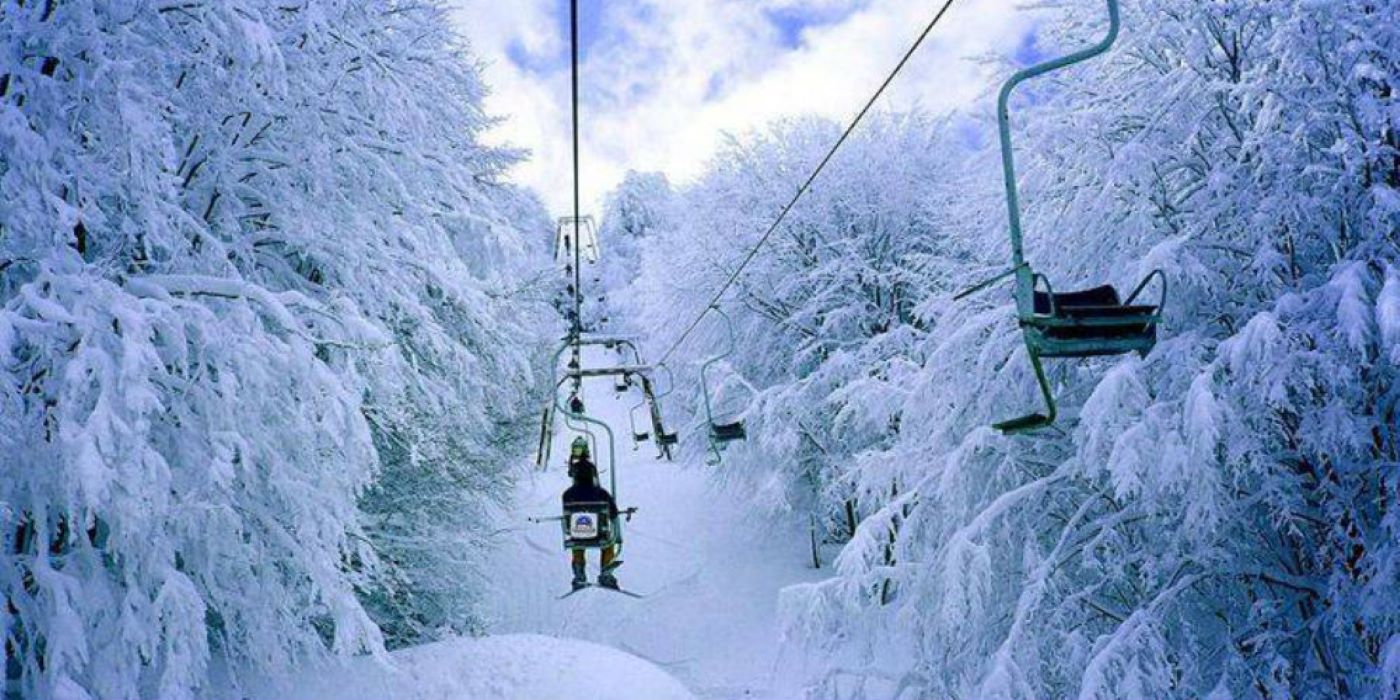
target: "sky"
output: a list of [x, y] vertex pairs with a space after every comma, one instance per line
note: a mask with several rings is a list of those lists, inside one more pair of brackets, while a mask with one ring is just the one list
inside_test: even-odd
[[[583, 214], [596, 213], [603, 197], [629, 170], [662, 172], [678, 185], [697, 177], [727, 134], [740, 135], [781, 117], [814, 114], [848, 123], [932, 17], [943, 0], [580, 0], [582, 183]], [[454, 0], [453, 18], [481, 61], [491, 90], [486, 109], [504, 120], [486, 136], [489, 142], [527, 148], [532, 157], [513, 171], [512, 179], [536, 190], [556, 216], [569, 213], [571, 192], [568, 0]], [[883, 109], [906, 109], [917, 106], [937, 112], [963, 107], [977, 108], [992, 98], [994, 70], [987, 57], [1020, 57], [1029, 50], [1031, 17], [1017, 0], [958, 0], [878, 106]]]

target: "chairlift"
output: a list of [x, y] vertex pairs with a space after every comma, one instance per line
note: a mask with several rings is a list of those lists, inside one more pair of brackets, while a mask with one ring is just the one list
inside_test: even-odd
[[[630, 385], [639, 381], [645, 399], [650, 403], [653, 432], [662, 457], [671, 458], [670, 447], [678, 442], [677, 434], [665, 432], [659, 405], [652, 389], [650, 374], [655, 368], [643, 363], [638, 348], [631, 339], [620, 337], [603, 337], [585, 334], [576, 335], [571, 333], [557, 350], [550, 365], [555, 371], [554, 394], [543, 412], [536, 463], [539, 468], [544, 468], [548, 463], [552, 448], [555, 413], [554, 406], [558, 402], [560, 389], [567, 383], [573, 382], [573, 389], [566, 415], [583, 413], [583, 405], [574, 406], [573, 401], [583, 380], [587, 378], [613, 377], [616, 382], [620, 377]], [[630, 349], [634, 363], [603, 367], [581, 367], [577, 350], [585, 346], [601, 346], [616, 350], [620, 354]], [[571, 347], [575, 349], [562, 376], [557, 373], [561, 358]]]
[[[630, 373], [622, 372], [614, 375], [613, 387], [615, 394], [619, 395], [624, 394], [630, 389], [632, 382]], [[628, 342], [626, 344], [618, 343], [614, 343], [611, 347], [621, 359], [626, 360], [625, 353], [628, 348], [632, 349], [633, 359], [636, 365], [642, 365], [640, 355], [635, 346]]]
[[[1115, 43], [1120, 29], [1119, 0], [1107, 0], [1110, 24], [1107, 36], [1095, 46], [1018, 71], [1001, 88], [998, 104], [998, 119], [1009, 220], [1012, 269], [957, 296], [958, 300], [1014, 275], [1018, 321], [1046, 408], [1046, 413], [1033, 413], [994, 424], [995, 429], [1010, 434], [1040, 429], [1053, 424], [1058, 414], [1055, 399], [1041, 362], [1042, 358], [1080, 358], [1118, 355], [1134, 352], [1144, 356], [1154, 348], [1167, 296], [1167, 281], [1162, 269], [1153, 270], [1125, 298], [1110, 284], [1077, 291], [1056, 292], [1045, 275], [1034, 271], [1024, 257], [1021, 216], [1009, 117], [1009, 100], [1014, 89], [1027, 80], [1083, 62], [1106, 53]], [[1144, 303], [1138, 300], [1154, 279], [1159, 281], [1161, 291], [1154, 303]]]
[[[578, 245], [577, 254], [589, 263], [596, 263], [599, 258], [600, 250], [596, 225], [592, 216], [581, 217], [560, 217], [557, 222], [556, 233], [555, 258], [557, 262], [570, 265], [575, 255], [574, 244]], [[572, 266], [568, 269], [572, 273]]]
[[735, 344], [732, 320], [716, 305], [710, 309], [721, 317], [725, 329], [726, 345], [724, 350], [706, 360], [701, 367], [701, 384], [708, 427], [709, 443], [711, 455], [709, 463], [715, 465], [721, 463], [724, 446], [729, 442], [746, 440], [747, 436], [745, 425], [741, 418], [730, 422], [720, 422], [716, 420], [713, 410], [712, 401], [708, 378], [708, 370], [715, 364], [728, 358], [734, 352]]
[[[661, 408], [661, 399], [668, 395], [674, 386], [674, 379], [672, 378], [665, 392], [656, 393], [651, 378], [644, 374], [639, 376], [643, 397], [629, 409], [629, 420], [634, 450], [640, 447], [640, 443], [646, 442], [652, 439], [654, 432], [659, 458], [672, 459], [672, 447], [679, 442], [678, 434], [666, 432], [662, 419]], [[651, 425], [650, 429], [638, 426], [636, 412], [644, 406], [648, 406]], [[658, 365], [655, 369], [664, 369], [669, 377], [670, 369], [665, 365]]]
[[[604, 501], [594, 502], [575, 502], [562, 505], [562, 514], [556, 518], [539, 518], [531, 520], [540, 522], [557, 519], [561, 525], [563, 546], [566, 551], [576, 549], [600, 549], [616, 546], [616, 561], [620, 561], [623, 541], [623, 521], [629, 521], [636, 512], [636, 507], [619, 509], [618, 517], [614, 518], [609, 504]], [[556, 391], [554, 403], [555, 410], [563, 413], [571, 428], [587, 436], [592, 444], [591, 453], [596, 457], [599, 453], [596, 448], [597, 434], [594, 427], [605, 435], [608, 448], [608, 466], [609, 490], [616, 502], [618, 498], [617, 471], [614, 433], [606, 422], [591, 417], [581, 412], [572, 412], [558, 402], [558, 395]]]
[[629, 409], [629, 422], [634, 450], [638, 449], [641, 443], [651, 440], [651, 434], [649, 428], [638, 426], [636, 418], [636, 411], [647, 404], [647, 399], [643, 397]]
[[668, 460], [672, 459], [672, 447], [678, 444], [679, 440], [678, 433], [665, 431], [661, 408], [663, 399], [670, 395], [674, 391], [675, 383], [674, 376], [669, 366], [663, 363], [655, 366], [658, 376], [663, 369], [667, 379], [667, 385], [664, 391], [656, 392], [651, 377], [642, 375], [642, 387], [644, 395], [649, 397], [651, 419], [660, 456]]

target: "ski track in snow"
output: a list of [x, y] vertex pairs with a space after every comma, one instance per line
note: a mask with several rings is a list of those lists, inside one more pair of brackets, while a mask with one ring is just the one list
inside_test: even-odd
[[[491, 632], [498, 634], [529, 633], [586, 640], [619, 649], [648, 661], [681, 679], [696, 695], [708, 698], [774, 698], [791, 696], [775, 676], [783, 650], [777, 622], [777, 597], [783, 586], [821, 579], [825, 573], [811, 568], [807, 532], [754, 515], [714, 485], [709, 470], [726, 468], [657, 460], [650, 442], [632, 450], [627, 411], [639, 399], [636, 391], [617, 398], [608, 379], [586, 382], [584, 395], [590, 415], [609, 422], [618, 441], [618, 506], [639, 508], [632, 522], [624, 524], [623, 566], [617, 572], [623, 588], [648, 597], [638, 600], [591, 588], [561, 600], [557, 597], [569, 590], [570, 569], [557, 522], [504, 531], [489, 570], [496, 587], [486, 593], [482, 608], [492, 617]], [[558, 515], [560, 495], [569, 482], [563, 465], [572, 435], [560, 421], [549, 469], [523, 477], [512, 522], [527, 522], [528, 517]], [[597, 577], [598, 552], [589, 551], [589, 578]], [[597, 463], [605, 471], [605, 438], [600, 435]], [[651, 697], [634, 689], [619, 697]], [[608, 361], [602, 352], [588, 357], [600, 364]], [[703, 438], [682, 433], [683, 442]]]

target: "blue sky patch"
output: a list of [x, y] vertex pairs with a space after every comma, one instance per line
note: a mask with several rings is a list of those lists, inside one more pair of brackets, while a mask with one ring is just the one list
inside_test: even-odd
[[837, 24], [855, 12], [862, 3], [854, 3], [849, 6], [824, 9], [797, 7], [778, 8], [763, 11], [765, 16], [777, 31], [782, 46], [788, 49], [796, 49], [802, 45], [802, 34], [809, 27]]
[[[546, 73], [567, 67], [569, 63], [570, 0], [555, 0], [555, 6], [552, 16], [554, 20], [554, 30], [559, 38], [558, 50], [546, 53], [531, 53], [519, 41], [512, 41], [506, 48], [507, 59], [524, 70], [535, 73]], [[604, 14], [606, 10], [606, 0], [579, 0], [579, 31], [581, 59], [587, 55], [590, 49], [604, 34]]]
[[1013, 60], [1019, 65], [1024, 67], [1036, 64], [1051, 58], [1039, 45], [1038, 32], [1034, 30], [1026, 32], [1013, 54]]

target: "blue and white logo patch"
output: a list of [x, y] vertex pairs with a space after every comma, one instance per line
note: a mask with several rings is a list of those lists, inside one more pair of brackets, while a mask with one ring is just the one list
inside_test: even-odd
[[599, 535], [597, 516], [591, 513], [575, 513], [570, 515], [570, 537], [578, 539], [586, 539], [595, 538]]

